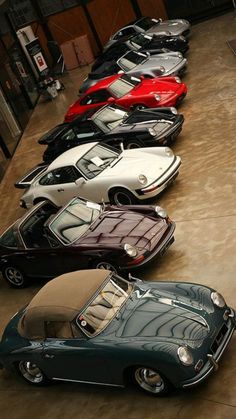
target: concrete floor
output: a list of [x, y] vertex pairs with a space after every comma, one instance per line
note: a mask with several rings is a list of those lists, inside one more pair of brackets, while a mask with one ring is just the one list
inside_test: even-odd
[[[188, 86], [189, 92], [179, 111], [184, 113], [186, 120], [183, 132], [173, 147], [174, 151], [182, 157], [183, 163], [180, 175], [176, 182], [157, 202], [167, 209], [170, 215], [177, 223], [175, 243], [158, 263], [153, 264], [142, 274], [143, 278], [182, 280], [197, 282], [214, 287], [222, 293], [230, 305], [236, 307], [236, 260], [235, 256], [236, 240], [236, 144], [235, 137], [236, 127], [235, 58], [225, 42], [236, 37], [236, 14], [230, 13], [192, 27], [192, 37], [190, 41], [189, 70], [184, 80]], [[236, 336], [234, 336], [229, 347], [220, 363], [219, 371], [210, 377], [208, 381], [197, 388], [187, 391], [176, 391], [170, 398], [156, 399], [140, 393], [133, 388], [122, 390], [72, 384], [57, 384], [41, 389], [35, 389], [5, 371], [0, 371], [0, 418], [27, 419], [25, 418], [44, 419], [90, 418], [114, 419], [118, 417], [156, 419], [182, 419], [211, 417], [215, 419], [236, 418]], [[18, 207], [21, 191], [14, 188], [13, 182], [39, 161], [44, 148], [36, 143], [41, 134], [62, 120], [68, 105], [75, 100], [80, 80], [86, 76], [87, 68], [81, 71], [74, 71], [65, 78], [66, 89], [53, 103], [39, 103], [33, 115], [0, 187], [1, 205], [0, 209], [2, 230], [24, 212]], [[1, 280], [0, 285], [0, 333], [11, 316], [36, 293], [41, 285], [35, 284], [24, 290], [12, 290]]]

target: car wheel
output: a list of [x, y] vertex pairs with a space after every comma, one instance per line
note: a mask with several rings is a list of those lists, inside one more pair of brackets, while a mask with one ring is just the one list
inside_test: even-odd
[[4, 266], [2, 270], [2, 274], [4, 278], [11, 287], [16, 288], [24, 288], [27, 284], [27, 280], [22, 270], [15, 266], [7, 265], [9, 266]]
[[134, 106], [133, 104], [132, 110], [141, 110], [147, 108], [147, 106], [143, 104], [135, 104]]
[[161, 373], [151, 368], [147, 367], [139, 367], [134, 370], [133, 375], [133, 379], [135, 383], [139, 388], [147, 393], [160, 397], [165, 395], [169, 393], [171, 389], [171, 385]]
[[113, 190], [109, 193], [111, 203], [115, 205], [131, 205], [137, 203], [137, 199], [136, 198], [132, 193], [125, 189], [121, 188]]
[[49, 383], [48, 379], [41, 370], [35, 363], [28, 361], [20, 361], [17, 365], [16, 367], [17, 371], [21, 377], [29, 383], [34, 385], [37, 386], [41, 386], [45, 385]]
[[111, 263], [104, 260], [105, 261], [98, 262], [95, 264], [95, 268], [98, 269], [100, 269], [109, 270], [115, 273], [117, 273], [117, 268], [112, 264]]
[[131, 139], [125, 146], [126, 149], [132, 149], [139, 148], [143, 146], [143, 142], [142, 144], [139, 140], [133, 139]]

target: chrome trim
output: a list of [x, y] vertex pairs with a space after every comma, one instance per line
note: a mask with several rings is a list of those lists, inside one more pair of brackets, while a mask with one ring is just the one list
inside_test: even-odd
[[214, 359], [213, 355], [211, 354], [207, 354], [207, 357], [213, 366], [214, 370], [216, 371], [218, 369], [218, 365]]
[[[223, 344], [216, 358], [212, 357], [208, 362], [212, 364], [214, 360], [214, 365], [211, 364], [211, 366], [202, 376], [195, 380], [190, 383], [183, 384], [182, 387], [184, 388], [194, 386], [199, 383], [203, 381], [212, 371], [215, 367], [214, 368], [215, 363], [217, 365], [219, 361], [231, 338], [235, 330], [235, 326], [234, 328], [233, 326], [229, 334]], [[207, 353], [208, 358], [209, 360], [209, 356]], [[232, 308], [231, 311], [232, 313]]]
[[115, 384], [107, 383], [94, 382], [90, 381], [78, 380], [62, 378], [53, 377], [52, 379], [54, 380], [61, 381], [73, 382], [89, 384], [100, 385], [105, 386], [120, 387], [124, 387], [124, 385]]

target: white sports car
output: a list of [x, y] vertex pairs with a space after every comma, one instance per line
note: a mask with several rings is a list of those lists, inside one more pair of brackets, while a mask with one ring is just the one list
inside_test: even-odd
[[175, 156], [170, 148], [166, 147], [146, 148], [116, 151], [109, 147], [102, 146], [98, 143], [91, 143], [76, 147], [67, 151], [54, 160], [48, 167], [36, 167], [36, 177], [33, 170], [16, 183], [16, 187], [23, 188], [28, 188], [22, 197], [21, 202], [22, 207], [29, 208], [34, 204], [46, 198], [58, 206], [63, 205], [72, 198], [79, 195], [99, 203], [104, 201], [123, 205], [133, 204], [158, 195], [163, 190], [177, 177], [181, 161], [180, 156]]

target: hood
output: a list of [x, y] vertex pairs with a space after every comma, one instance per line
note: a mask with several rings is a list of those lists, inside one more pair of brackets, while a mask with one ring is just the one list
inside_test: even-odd
[[[214, 326], [208, 324], [208, 319], [210, 322], [210, 314], [213, 310], [210, 298], [210, 291], [205, 287], [200, 286], [196, 284], [173, 283], [164, 291], [165, 283], [161, 283], [160, 289], [152, 287], [152, 283], [150, 282], [135, 288], [132, 298], [134, 305], [130, 304], [130, 310], [124, 310], [121, 316], [119, 326], [116, 331], [116, 335], [123, 338], [148, 339], [155, 339], [167, 341], [174, 343], [185, 343], [192, 347], [200, 347], [203, 340], [210, 334], [214, 332]], [[179, 292], [178, 287], [187, 286], [190, 292]], [[189, 294], [191, 293], [191, 289], [195, 288], [192, 298]], [[204, 297], [204, 288], [207, 294]]]
[[165, 69], [164, 74], [171, 71], [171, 70], [182, 62], [185, 63], [185, 61], [182, 56], [182, 54], [180, 54], [181, 56], [176, 55], [176, 52], [172, 53], [166, 53], [154, 55], [151, 56], [145, 63], [137, 65], [134, 69], [127, 72], [127, 74], [130, 74], [135, 73], [136, 75], [145, 73], [145, 71], [149, 72], [153, 71], [154, 73], [156, 69], [156, 71], [162, 67]]
[[140, 251], [138, 252], [149, 251], [157, 244], [167, 229], [168, 227], [166, 220], [159, 218], [147, 216], [137, 212], [130, 212], [119, 210], [104, 212], [94, 223], [83, 237], [78, 240], [77, 244], [100, 245], [116, 246], [117, 247], [122, 246], [126, 243], [133, 245]]
[[185, 30], [189, 29], [189, 23], [184, 20], [180, 20], [176, 19], [178, 20], [166, 20], [155, 25], [153, 27], [146, 31], [146, 34], [150, 35], [151, 34], [163, 34], [176, 35], [174, 36], [181, 35]]
[[[142, 151], [137, 149], [125, 150], [119, 155], [118, 159], [113, 162], [111, 166], [107, 167], [101, 174], [96, 177], [102, 176], [104, 183], [106, 180], [106, 178], [114, 178], [116, 182], [118, 178], [122, 183], [122, 178], [135, 189], [139, 189], [153, 182], [163, 175], [164, 172], [170, 167], [174, 160], [175, 156], [168, 157], [165, 153], [164, 148], [158, 147], [158, 153], [146, 153]], [[138, 182], [138, 177], [141, 173], [146, 176], [148, 180], [147, 184], [143, 185]]]
[[160, 93], [169, 95], [173, 94], [177, 91], [178, 91], [181, 85], [180, 83], [174, 82], [172, 81], [162, 80], [159, 78], [154, 78], [152, 79], [143, 79], [142, 82], [137, 85], [137, 87], [132, 90], [127, 96], [129, 95], [134, 97], [139, 96], [147, 95], [155, 93]]

